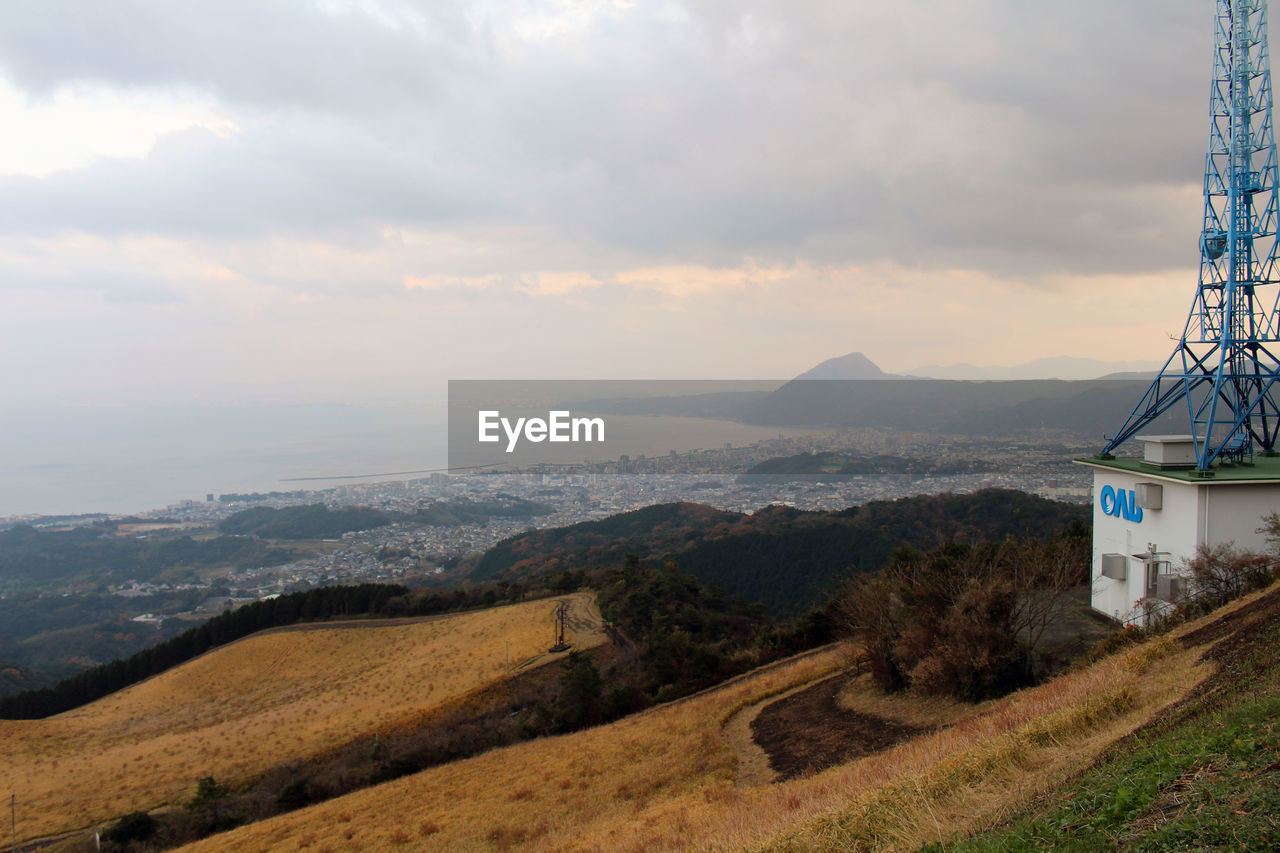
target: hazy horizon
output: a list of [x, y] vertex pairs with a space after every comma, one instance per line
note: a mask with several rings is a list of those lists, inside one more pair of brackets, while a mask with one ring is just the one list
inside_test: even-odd
[[1176, 0], [1150, 10], [1097, 1], [1050, 5], [978, 0], [904, 8], [827, 2], [722, 4], [472, 0], [444, 6], [410, 0], [140, 2], [124, 8], [79, 0], [0, 7], [0, 221], [1, 398], [12, 403], [301, 402], [422, 392], [453, 378], [787, 378], [833, 356], [859, 349], [891, 373], [932, 364], [1008, 365], [1058, 355], [1114, 361], [1163, 360], [1194, 293], [1213, 9], [1200, 1]]
[[[105, 501], [150, 450], [181, 441], [149, 407], [204, 408], [215, 423], [233, 406], [444, 405], [448, 379], [789, 379], [825, 360], [859, 350], [890, 374], [968, 363], [981, 378], [1045, 357], [1125, 363], [1163, 361], [1195, 291], [1213, 8], [1195, 0], [1170, 0], [1159, 12], [1096, 0], [1057, 6], [986, 0], [893, 7], [863, 4], [469, 0], [445, 5], [406, 0], [136, 2], [127, 8], [82, 0], [0, 5], [0, 249], [0, 442], [12, 471], [91, 471]], [[122, 408], [110, 422], [135, 424], [133, 451], [77, 417], [82, 406]], [[317, 426], [353, 449], [382, 422], [368, 413]], [[229, 475], [254, 452], [235, 428], [204, 443], [227, 449]], [[305, 455], [308, 439], [264, 431], [256, 444]], [[406, 456], [429, 455], [430, 446], [405, 433]], [[0, 504], [13, 505], [20, 478], [9, 477]], [[262, 482], [246, 468], [227, 490]], [[184, 465], [180, 443], [165, 458]]]

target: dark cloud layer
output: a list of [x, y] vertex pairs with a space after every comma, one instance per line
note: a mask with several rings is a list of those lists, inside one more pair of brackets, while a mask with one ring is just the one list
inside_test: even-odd
[[168, 137], [146, 159], [106, 161], [51, 176], [0, 180], [0, 232], [242, 237], [308, 232], [336, 241], [365, 239], [382, 226], [537, 228], [593, 257], [612, 251], [634, 256], [723, 265], [743, 259], [967, 265], [1008, 274], [1161, 270], [1193, 259], [1197, 209], [1167, 204], [1200, 181], [1211, 41], [1211, 3], [1176, 0], [1158, 4], [1028, 3], [1023, 0], [937, 0], [908, 4], [794, 2], [585, 4], [299, 3], [280, 0], [212, 0], [190, 3], [41, 0], [0, 4], [0, 69], [36, 97], [86, 80], [121, 87], [175, 87], [213, 95], [241, 122], [240, 132], [224, 137], [197, 130]]
[[262, 109], [321, 109], [355, 113], [405, 102], [430, 102], [447, 78], [473, 59], [474, 29], [455, 3], [385, 4], [399, 13], [382, 18], [356, 6], [284, 0], [197, 0], [175, 3], [158, 0], [116, 0], [107, 4], [86, 0], [16, 0], [0, 8], [0, 46], [4, 67], [17, 83], [37, 94], [46, 94], [71, 81], [102, 81], [126, 87], [179, 86], [210, 91], [226, 101]]

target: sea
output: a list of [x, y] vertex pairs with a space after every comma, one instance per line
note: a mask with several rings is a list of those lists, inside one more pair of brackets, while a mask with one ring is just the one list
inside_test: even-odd
[[[189, 403], [145, 406], [57, 406], [0, 408], [0, 519], [33, 515], [116, 514], [143, 512], [219, 494], [321, 489], [347, 484], [422, 477], [449, 468], [446, 401], [415, 399], [350, 403], [206, 405]], [[657, 455], [675, 451], [748, 445], [767, 438], [812, 434], [815, 430], [756, 427], [727, 421], [687, 417], [609, 415], [610, 430], [627, 438], [621, 452]], [[583, 452], [594, 459], [617, 458], [617, 445], [612, 442], [606, 456]]]
[[206, 495], [325, 488], [362, 477], [365, 481], [402, 478], [447, 466], [446, 403], [422, 400], [384, 402], [296, 404], [101, 406], [49, 406], [0, 409], [0, 518], [31, 514], [130, 513], [162, 508], [186, 500], [204, 500]]

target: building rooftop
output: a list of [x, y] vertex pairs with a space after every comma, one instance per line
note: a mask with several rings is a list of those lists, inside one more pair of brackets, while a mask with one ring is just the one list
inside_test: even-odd
[[1217, 462], [1210, 469], [1211, 476], [1207, 476], [1193, 468], [1177, 468], [1163, 467], [1150, 463], [1139, 457], [1116, 457], [1108, 459], [1096, 455], [1074, 459], [1074, 463], [1137, 474], [1147, 477], [1179, 482], [1209, 485], [1249, 482], [1254, 483], [1280, 483], [1280, 456], [1267, 456], [1255, 455], [1252, 460], [1237, 464]]

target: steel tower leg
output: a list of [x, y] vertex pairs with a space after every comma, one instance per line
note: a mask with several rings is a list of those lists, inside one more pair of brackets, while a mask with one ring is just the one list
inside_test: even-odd
[[1214, 76], [1210, 99], [1210, 132], [1204, 179], [1204, 215], [1200, 246], [1199, 283], [1181, 339], [1162, 370], [1102, 452], [1107, 455], [1175, 405], [1185, 401], [1191, 434], [1196, 437], [1197, 469], [1206, 473], [1218, 459], [1241, 461], [1255, 451], [1274, 454], [1280, 417], [1274, 391], [1280, 372], [1279, 278], [1276, 269], [1278, 210], [1277, 156], [1274, 136], [1266, 0], [1216, 0]]

